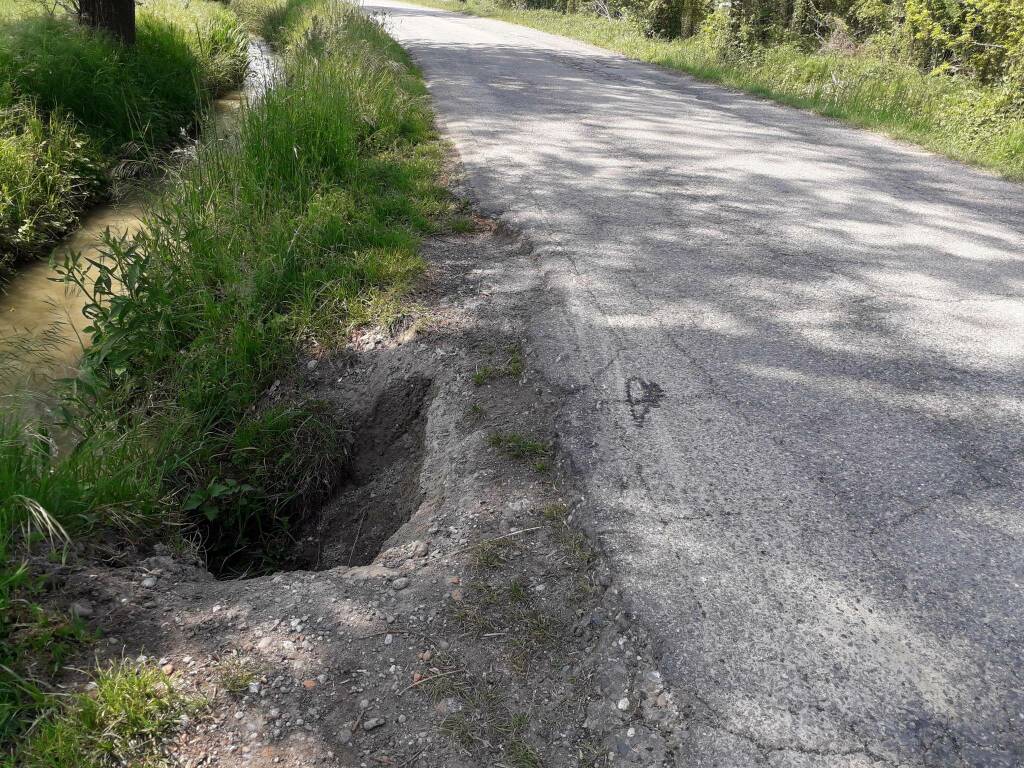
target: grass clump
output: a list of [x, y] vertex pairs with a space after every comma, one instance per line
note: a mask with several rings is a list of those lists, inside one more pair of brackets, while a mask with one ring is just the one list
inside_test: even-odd
[[517, 378], [521, 376], [525, 368], [521, 351], [518, 347], [510, 347], [507, 351], [507, 357], [501, 364], [496, 366], [485, 364], [476, 369], [472, 377], [473, 382], [477, 387], [482, 386], [493, 379], [504, 376], [511, 378]]
[[231, 656], [221, 662], [217, 670], [218, 685], [231, 695], [238, 696], [247, 692], [251, 684], [258, 681], [260, 674], [258, 667], [252, 660], [243, 657]]
[[[919, 144], [959, 160], [986, 167], [1014, 179], [1024, 179], [1024, 105], [1019, 78], [990, 83], [966, 76], [949, 76], [958, 69], [948, 61], [935, 68], [936, 59], [923, 60], [903, 52], [899, 44], [903, 30], [884, 31], [862, 41], [846, 40], [833, 17], [822, 21], [836, 28], [823, 45], [815, 38], [791, 37], [784, 29], [760, 42], [762, 34], [720, 12], [704, 17], [697, 35], [670, 39], [645, 29], [628, 13], [615, 17], [526, 7], [497, 0], [415, 0], [419, 4], [504, 20], [577, 39], [644, 61], [679, 70], [801, 108], [808, 109]], [[912, 30], [908, 40], [921, 38]], [[975, 51], [997, 50], [978, 46]]]
[[549, 471], [552, 452], [550, 444], [516, 433], [499, 433], [495, 432], [488, 436], [488, 444], [506, 456], [518, 460], [529, 461], [535, 470], [541, 472]]
[[112, 176], [136, 173], [153, 165], [155, 152], [180, 138], [182, 131], [193, 125], [212, 96], [241, 82], [247, 63], [247, 38], [231, 12], [222, 5], [206, 0], [155, 0], [139, 7], [137, 45], [126, 48], [105, 35], [84, 27], [64, 13], [45, 13], [40, 6], [19, 3], [0, 16], [0, 269], [41, 253], [76, 225], [80, 211], [109, 193]]
[[67, 697], [52, 716], [40, 722], [16, 757], [20, 768], [54, 768], [68, 766], [79, 768], [108, 768], [131, 765], [137, 768], [155, 768], [164, 764], [161, 747], [185, 715], [197, 709], [197, 702], [178, 692], [168, 677], [153, 667], [126, 661], [101, 670], [95, 675], [95, 690]]

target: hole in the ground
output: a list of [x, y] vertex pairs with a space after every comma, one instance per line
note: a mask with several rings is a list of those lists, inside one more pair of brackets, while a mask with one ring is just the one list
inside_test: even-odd
[[356, 429], [346, 479], [334, 496], [300, 531], [290, 565], [295, 569], [321, 570], [339, 566], [364, 565], [372, 562], [390, 536], [409, 519], [422, 500], [419, 479], [423, 458], [427, 407], [432, 382], [429, 378], [417, 376], [393, 383], [380, 394], [369, 414]]

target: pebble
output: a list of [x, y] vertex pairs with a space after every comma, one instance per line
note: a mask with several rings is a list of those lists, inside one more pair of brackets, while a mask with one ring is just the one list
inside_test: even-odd
[[389, 633], [385, 635], [384, 640], [384, 645], [388, 646], [392, 644], [393, 640], [393, 635]]
[[621, 711], [627, 711], [630, 707], [630, 702], [628, 698], [624, 697], [617, 702], [617, 708]]
[[371, 731], [384, 725], [386, 721], [384, 718], [374, 717], [375, 718], [370, 718], [365, 721], [362, 726], [365, 731]]
[[403, 590], [409, 586], [410, 580], [406, 577], [397, 577], [391, 584], [392, 588], [397, 591]]
[[76, 618], [86, 618], [91, 617], [94, 613], [93, 605], [86, 601], [77, 601], [72, 604], [70, 608], [71, 615]]
[[151, 588], [155, 587], [157, 583], [157, 579], [153, 577], [146, 577], [140, 584], [145, 588]]

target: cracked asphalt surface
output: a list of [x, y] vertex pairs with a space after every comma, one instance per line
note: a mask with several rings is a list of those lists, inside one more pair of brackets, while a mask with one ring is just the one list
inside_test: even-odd
[[526, 28], [379, 0], [366, 8], [389, 13], [389, 28], [425, 71], [444, 128], [459, 150], [477, 202], [531, 239], [542, 281], [557, 299], [555, 311], [538, 313], [532, 329], [549, 376], [566, 390], [558, 434], [586, 493], [585, 522], [607, 555], [630, 606], [656, 637], [660, 663], [689, 714], [687, 735], [676, 759], [681, 767], [1024, 766], [1024, 557], [1024, 428], [1024, 188], [893, 141]]

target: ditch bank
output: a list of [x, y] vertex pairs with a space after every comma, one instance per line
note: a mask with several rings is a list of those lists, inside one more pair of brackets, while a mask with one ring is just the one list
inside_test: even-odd
[[298, 366], [301, 373], [274, 388], [283, 399], [298, 391], [329, 401], [354, 427], [348, 475], [322, 509], [311, 510], [285, 570], [249, 579], [218, 580], [202, 565], [201, 553], [144, 552], [120, 568], [84, 563], [46, 566], [57, 597], [103, 635], [81, 669], [127, 657], [157, 664], [178, 689], [208, 702], [164, 744], [167, 760], [178, 766], [418, 766], [422, 767], [679, 765], [675, 751], [684, 722], [652, 659], [650, 642], [625, 611], [608, 572], [573, 524], [575, 494], [567, 471], [555, 461], [554, 413], [560, 394], [535, 371], [533, 343], [522, 335], [526, 317], [545, 306], [528, 242], [479, 218], [475, 233], [434, 238], [423, 248], [429, 271], [415, 299], [418, 309], [395, 333], [363, 332], [342, 353]]
[[[0, 291], [0, 398], [46, 402], [56, 379], [75, 377], [82, 352], [90, 340], [84, 330], [91, 322], [81, 313], [87, 301], [81, 291], [64, 281], [57, 269], [72, 253], [80, 253], [84, 259], [105, 260], [104, 236], [130, 239], [142, 230], [148, 202], [163, 181], [148, 180], [146, 190], [137, 179], [125, 187], [114, 202], [96, 207], [84, 215], [77, 230], [57, 245], [47, 258], [20, 265]], [[279, 67], [278, 60], [264, 41], [254, 38], [249, 41], [247, 52], [249, 65], [242, 86], [213, 100], [204, 130], [198, 132], [207, 139], [229, 134], [239, 109], [245, 104], [256, 101], [273, 82]], [[194, 144], [177, 149], [175, 154], [186, 157], [194, 152]], [[24, 408], [35, 411], [31, 402]]]

